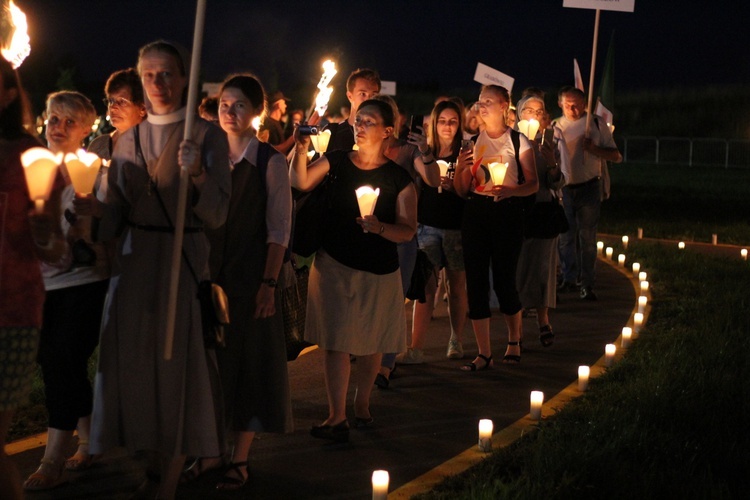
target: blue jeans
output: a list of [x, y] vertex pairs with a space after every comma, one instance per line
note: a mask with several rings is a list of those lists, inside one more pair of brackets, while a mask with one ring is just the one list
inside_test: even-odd
[[595, 279], [595, 267], [597, 255], [596, 242], [597, 227], [600, 214], [601, 198], [600, 180], [576, 187], [563, 186], [563, 206], [570, 227], [569, 231], [560, 235], [560, 256], [564, 282], [576, 283], [580, 276], [581, 286], [592, 287]]

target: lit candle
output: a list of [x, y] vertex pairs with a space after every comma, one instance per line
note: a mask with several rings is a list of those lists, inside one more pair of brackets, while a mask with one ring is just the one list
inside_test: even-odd
[[682, 250], [683, 249], [685, 249], [685, 242], [681, 241], [678, 244], [678, 248]]
[[597, 244], [597, 254], [600, 255], [603, 253], [604, 245], [605, 244], [601, 241], [598, 241]]
[[637, 231], [637, 237], [638, 239], [642, 239], [643, 237], [643, 230], [642, 228], [638, 228]]
[[609, 367], [613, 365], [614, 358], [616, 351], [616, 346], [613, 344], [607, 344], [605, 347], [605, 366]]
[[618, 264], [620, 267], [624, 267], [626, 258], [625, 254], [619, 254], [618, 257]]
[[636, 332], [639, 332], [642, 326], [644, 318], [644, 314], [639, 312], [634, 314], [634, 327]]
[[622, 348], [626, 348], [630, 346], [632, 337], [632, 328], [630, 327], [623, 327], [621, 335], [621, 346]]
[[492, 420], [488, 419], [481, 419], [478, 426], [479, 436], [479, 440], [478, 444], [480, 451], [486, 452], [490, 452], [492, 449], [492, 444], [491, 440], [493, 431], [493, 424]]
[[712, 245], [717, 245], [718, 243], [718, 235], [716, 234], [712, 234]]
[[743, 260], [747, 260], [748, 256], [748, 250], [745, 248], [744, 248], [740, 250], [741, 257]]
[[517, 124], [518, 130], [526, 136], [529, 140], [534, 140], [539, 129], [540, 123], [535, 119], [528, 120], [520, 120]]
[[640, 282], [640, 284], [641, 292], [644, 293], [648, 292], [649, 288], [649, 282], [645, 280], [644, 280]]
[[33, 147], [21, 154], [21, 162], [24, 168], [24, 172], [29, 192], [30, 198], [34, 201], [36, 210], [39, 213], [43, 212], [44, 202], [49, 199], [54, 182], [58, 167], [62, 161], [63, 153], [54, 154], [46, 148], [38, 147]]
[[648, 300], [648, 297], [644, 295], [640, 295], [638, 299], [638, 312], [643, 313], [647, 304]]
[[646, 281], [647, 279], [647, 273], [644, 271], [640, 271], [638, 274], [639, 281]]
[[389, 475], [388, 471], [382, 470], [375, 470], [372, 474], [372, 500], [387, 500], [389, 484]]
[[66, 154], [64, 160], [69, 177], [76, 193], [83, 195], [88, 194], [92, 192], [102, 163], [101, 159], [94, 153], [89, 153], [81, 149], [76, 154], [72, 153]]
[[[440, 172], [440, 176], [442, 177], [446, 177], [448, 173], [448, 171], [450, 167], [449, 163], [443, 160], [437, 160], [437, 162]], [[438, 193], [442, 193], [442, 184], [438, 186]]]
[[542, 407], [544, 400], [544, 393], [540, 391], [531, 391], [530, 396], [530, 416], [532, 420], [540, 420]]
[[330, 130], [326, 129], [326, 130], [321, 131], [316, 135], [310, 135], [314, 150], [322, 155], [322, 154], [326, 152], [330, 140], [331, 134]]
[[613, 251], [614, 251], [613, 247], [607, 247], [605, 253], [606, 251], [606, 255], [607, 259], [611, 260], [613, 255]]
[[578, 390], [582, 392], [586, 391], [588, 387], [589, 378], [590, 374], [590, 366], [583, 365], [578, 367]]
[[633, 275], [638, 275], [638, 274], [640, 271], [641, 266], [640, 263], [636, 262], [635, 261], [632, 265], [632, 269]]
[[359, 207], [361, 217], [363, 218], [374, 213], [375, 206], [380, 192], [379, 188], [375, 189], [370, 186], [361, 186], [355, 190]]
[[627, 235], [623, 235], [625, 236], [622, 236], [622, 241], [624, 249], [627, 249], [628, 247], [629, 238]]

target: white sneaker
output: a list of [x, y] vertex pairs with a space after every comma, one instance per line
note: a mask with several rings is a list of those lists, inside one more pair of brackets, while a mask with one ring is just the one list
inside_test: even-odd
[[450, 339], [449, 342], [447, 352], [447, 358], [452, 359], [462, 359], [464, 356], [464, 352], [463, 347], [461, 342], [455, 339]]
[[399, 354], [396, 358], [396, 364], [420, 364], [424, 363], [424, 354], [422, 350], [413, 348], [407, 348], [407, 351]]

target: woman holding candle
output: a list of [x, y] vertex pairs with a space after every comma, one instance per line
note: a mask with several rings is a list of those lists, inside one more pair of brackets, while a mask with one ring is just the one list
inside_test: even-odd
[[[45, 404], [49, 415], [47, 444], [40, 466], [23, 484], [26, 490], [42, 490], [54, 487], [61, 481], [63, 468], [73, 471], [84, 470], [90, 466], [89, 439], [93, 396], [88, 374], [88, 360], [98, 344], [102, 311], [110, 273], [109, 258], [103, 244], [93, 242], [91, 234], [91, 217], [78, 212], [74, 204], [75, 190], [64, 162], [59, 171], [65, 181], [61, 206], [64, 216], [61, 220], [63, 232], [70, 250], [55, 264], [41, 264], [47, 293], [44, 308], [44, 322], [41, 333], [38, 356], [45, 387]], [[63, 91], [48, 95], [46, 112], [47, 120], [46, 135], [49, 149], [54, 153], [76, 153], [89, 135], [97, 113], [89, 99], [77, 92]], [[64, 455], [75, 430], [78, 434], [78, 448], [74, 455], [66, 460]]]
[[[217, 370], [214, 351], [205, 347], [196, 281], [207, 279], [209, 247], [203, 227], [216, 228], [225, 222], [229, 203], [230, 179], [227, 139], [222, 130], [196, 117], [190, 139], [182, 140], [187, 110], [184, 100], [188, 81], [190, 54], [176, 43], [159, 40], [140, 48], [137, 68], [150, 106], [147, 120], [122, 134], [115, 145], [108, 174], [107, 198], [100, 208], [99, 238], [106, 240], [117, 237], [117, 270], [110, 286], [102, 328], [99, 364], [96, 376], [91, 448], [96, 454], [121, 445], [131, 452], [154, 451], [160, 459], [159, 498], [173, 498], [186, 455], [211, 457], [222, 454], [222, 423], [218, 413]], [[174, 240], [174, 222], [182, 168], [189, 175], [184, 234], [171, 359], [165, 359], [167, 304]], [[144, 490], [156, 486], [145, 482]]]
[[[217, 230], [208, 233], [211, 250], [212, 277], [222, 286], [228, 295], [230, 304], [245, 304], [250, 307], [231, 308], [231, 320], [226, 337], [226, 348], [217, 351], [228, 431], [232, 432], [234, 447], [227, 472], [217, 485], [217, 489], [234, 490], [241, 488], [248, 479], [248, 455], [256, 432], [284, 433], [293, 430], [283, 319], [281, 312], [281, 285], [277, 287], [291, 231], [291, 193], [287, 163], [284, 157], [268, 144], [259, 142], [251, 121], [263, 112], [266, 100], [263, 87], [255, 76], [243, 74], [229, 77], [220, 88], [218, 113], [220, 125], [227, 134], [232, 165], [232, 191], [227, 222]], [[198, 459], [186, 472], [183, 477], [190, 479], [223, 464], [220, 457]]]
[[425, 290], [425, 302], [415, 301], [413, 313], [411, 351], [418, 353], [415, 357], [420, 357], [425, 343], [425, 338], [435, 305], [435, 298], [437, 287], [436, 273], [444, 267], [446, 271], [446, 286], [448, 293], [448, 308], [451, 330], [447, 353], [447, 358], [458, 359], [463, 357], [463, 333], [467, 311], [466, 278], [461, 237], [461, 225], [465, 201], [456, 194], [453, 185], [453, 175], [462, 137], [461, 131], [464, 113], [461, 104], [448, 100], [438, 102], [432, 111], [427, 143], [437, 159], [448, 164], [448, 174], [441, 177], [440, 189], [421, 183], [418, 206], [418, 224], [417, 235], [420, 248], [426, 252], [434, 266], [435, 270]]
[[[485, 130], [478, 135], [474, 149], [462, 150], [459, 154], [454, 184], [457, 194], [467, 198], [462, 225], [462, 239], [466, 272], [469, 314], [477, 341], [479, 353], [474, 361], [461, 368], [468, 371], [484, 370], [492, 366], [492, 354], [490, 338], [489, 276], [490, 264], [493, 272], [493, 285], [508, 331], [508, 343], [503, 363], [520, 363], [520, 342], [522, 331], [521, 305], [516, 287], [516, 267], [523, 240], [524, 198], [535, 193], [538, 186], [534, 154], [527, 139], [506, 126], [506, 117], [510, 103], [510, 96], [505, 88], [494, 85], [484, 85], [481, 91], [478, 102], [480, 116], [485, 123]], [[502, 181], [494, 184], [488, 168], [496, 163], [507, 163], [507, 170]]]
[[39, 264], [40, 260], [56, 262], [67, 247], [59, 223], [59, 192], [45, 204], [43, 214], [29, 213], [31, 202], [20, 157], [24, 151], [40, 144], [27, 132], [33, 125], [26, 97], [17, 75], [5, 58], [0, 57], [0, 170], [0, 191], [3, 195], [3, 216], [0, 220], [0, 324], [0, 405], [0, 491], [3, 497], [13, 500], [22, 498], [21, 483], [17, 469], [5, 452], [6, 438], [15, 410], [22, 405], [30, 391], [35, 372], [35, 361], [39, 340], [45, 294], [43, 280]]
[[[551, 238], [525, 237], [518, 262], [517, 283], [520, 299], [524, 308], [536, 308], [540, 342], [546, 348], [554, 343], [554, 333], [549, 320], [549, 308], [556, 308], [556, 277], [558, 256], [557, 247], [559, 236]], [[523, 98], [517, 103], [521, 120], [538, 120], [541, 125], [535, 137], [530, 138], [535, 157], [537, 176], [540, 186], [536, 196], [536, 202], [557, 202], [556, 190], [560, 189], [565, 181], [562, 174], [563, 164], [568, 167], [568, 157], [564, 139], [558, 127], [552, 127], [553, 139], [543, 141], [543, 134], [550, 125], [549, 116], [546, 112], [543, 98], [531, 95]]]
[[[329, 175], [327, 190], [330, 206], [323, 233], [323, 242], [310, 271], [305, 339], [320, 346], [324, 351], [325, 376], [329, 407], [327, 419], [310, 430], [314, 437], [347, 442], [349, 433], [346, 411], [346, 398], [351, 368], [349, 354], [357, 355], [355, 379], [356, 391], [354, 403], [355, 422], [358, 426], [372, 423], [369, 404], [370, 396], [383, 352], [399, 352], [405, 349], [405, 322], [402, 285], [396, 244], [409, 241], [414, 237], [416, 226], [416, 191], [410, 177], [403, 169], [385, 156], [386, 141], [394, 131], [394, 115], [391, 107], [382, 101], [368, 100], [359, 105], [354, 124], [357, 150], [329, 152], [308, 166], [307, 153], [310, 138], [295, 132], [296, 144], [292, 161], [291, 179], [293, 187], [305, 191], [313, 189]], [[364, 184], [381, 189], [373, 215], [360, 217], [355, 190]]]

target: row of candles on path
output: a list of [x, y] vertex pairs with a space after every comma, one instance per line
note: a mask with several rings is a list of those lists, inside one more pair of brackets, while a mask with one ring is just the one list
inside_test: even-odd
[[[743, 247], [740, 251], [741, 258], [746, 261], [748, 260], [748, 249]], [[626, 235], [622, 237], [623, 248], [627, 250], [629, 239], [630, 238]], [[718, 236], [715, 232], [712, 236], [712, 245], [718, 245]], [[598, 242], [597, 247], [598, 253], [601, 254], [604, 247], [604, 242]], [[686, 248], [686, 243], [683, 241], [678, 241], [678, 249], [682, 250]], [[638, 240], [643, 238], [643, 228], [637, 228]], [[607, 257], [611, 259], [612, 255], [611, 249], [609, 246], [606, 250]], [[618, 262], [622, 259], [621, 265], [624, 265], [625, 256], [621, 254], [618, 257]]]

